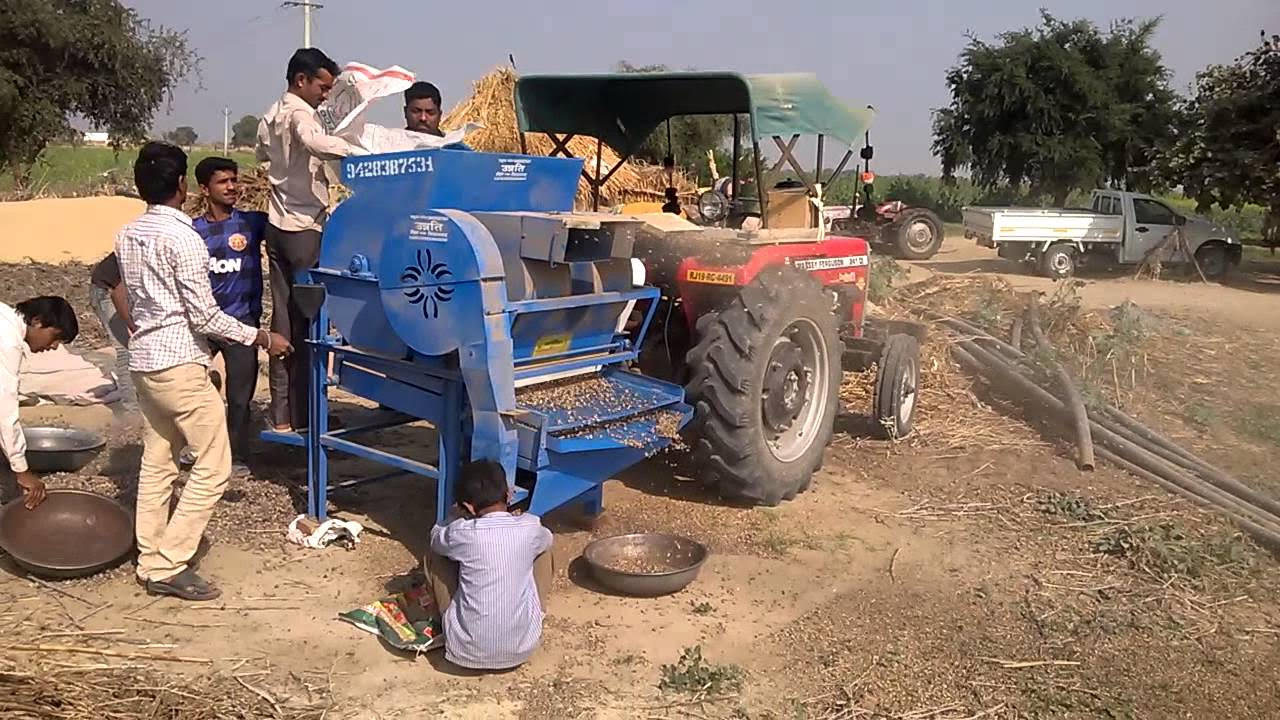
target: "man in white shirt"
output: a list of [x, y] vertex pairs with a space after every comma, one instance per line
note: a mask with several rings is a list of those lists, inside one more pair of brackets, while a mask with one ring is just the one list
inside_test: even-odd
[[[322, 230], [329, 202], [328, 184], [323, 161], [342, 158], [358, 152], [344, 140], [327, 134], [315, 111], [324, 102], [339, 72], [338, 66], [319, 49], [311, 48], [296, 50], [287, 67], [288, 90], [263, 116], [258, 131], [257, 159], [266, 165], [270, 186], [266, 240], [270, 271], [269, 275], [273, 306], [270, 328], [301, 348], [306, 339], [308, 322], [292, 300], [291, 292], [297, 272], [312, 269], [318, 260]], [[271, 395], [271, 422], [275, 431], [304, 430], [307, 424], [309, 379], [305, 352], [271, 361], [269, 380]]]
[[[208, 375], [210, 356], [206, 335], [245, 345], [265, 348], [271, 356], [287, 355], [293, 348], [282, 336], [246, 325], [224, 313], [213, 297], [208, 274], [209, 256], [205, 242], [192, 226], [192, 219], [181, 211], [187, 192], [187, 157], [181, 149], [165, 143], [149, 142], [140, 151], [134, 167], [135, 185], [148, 206], [146, 212], [119, 232], [115, 247], [136, 331], [129, 340], [130, 370], [144, 421], [144, 447], [137, 490], [136, 535], [139, 552], [137, 578], [151, 594], [170, 595], [189, 600], [212, 600], [222, 594], [189, 567], [212, 511], [225, 490], [231, 471], [231, 455], [224, 406]], [[172, 518], [169, 511], [173, 485], [179, 474], [178, 456], [184, 446], [191, 446], [196, 458]]]
[[19, 419], [19, 379], [25, 351], [38, 352], [56, 348], [60, 343], [73, 341], [78, 333], [78, 322], [74, 311], [64, 298], [51, 296], [42, 296], [18, 303], [14, 308], [0, 302], [0, 445], [16, 478], [17, 484], [24, 495], [26, 508], [33, 509], [45, 499], [46, 491], [43, 482], [29, 470], [25, 457], [26, 447], [25, 437]]

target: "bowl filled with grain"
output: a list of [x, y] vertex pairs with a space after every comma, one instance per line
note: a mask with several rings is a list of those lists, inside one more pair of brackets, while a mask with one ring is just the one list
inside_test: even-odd
[[708, 555], [705, 545], [686, 537], [659, 533], [634, 533], [601, 538], [590, 543], [583, 552], [583, 558], [595, 579], [606, 588], [622, 594], [640, 597], [653, 597], [677, 592], [691, 583], [697, 576]]

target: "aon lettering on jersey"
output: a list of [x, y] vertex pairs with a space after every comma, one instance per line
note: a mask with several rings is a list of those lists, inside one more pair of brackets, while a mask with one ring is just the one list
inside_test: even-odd
[[209, 272], [212, 274], [228, 274], [241, 272], [243, 265], [243, 258], [221, 259], [211, 257], [209, 264]]

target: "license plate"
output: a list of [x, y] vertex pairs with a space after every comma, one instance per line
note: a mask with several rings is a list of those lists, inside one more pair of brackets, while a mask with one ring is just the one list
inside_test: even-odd
[[736, 274], [732, 272], [697, 270], [688, 270], [686, 274], [686, 280], [690, 282], [707, 284], [728, 285], [736, 285]]

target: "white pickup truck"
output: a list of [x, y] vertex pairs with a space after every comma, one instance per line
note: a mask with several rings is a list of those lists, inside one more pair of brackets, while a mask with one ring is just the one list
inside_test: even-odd
[[[1186, 247], [1192, 253], [1206, 277], [1220, 278], [1241, 258], [1241, 244], [1227, 228], [1206, 219], [1180, 214], [1161, 201], [1148, 195], [1114, 190], [1094, 190], [1090, 210], [998, 207], [963, 207], [964, 237], [976, 239], [978, 244], [996, 249], [1001, 257], [1032, 264], [1043, 276], [1062, 279], [1072, 275], [1078, 266], [1095, 261], [1101, 264], [1141, 264], [1154, 250], [1163, 264], [1188, 262]], [[1174, 234], [1179, 231], [1183, 234], [1181, 242]]]

